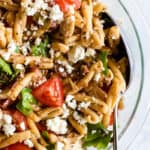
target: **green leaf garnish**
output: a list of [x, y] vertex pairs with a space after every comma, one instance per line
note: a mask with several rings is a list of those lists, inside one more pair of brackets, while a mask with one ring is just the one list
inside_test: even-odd
[[31, 91], [33, 91], [29, 88], [24, 88], [21, 92], [21, 99], [17, 105], [16, 106], [17, 109], [25, 115], [27, 116], [28, 115], [33, 111], [31, 105], [32, 104], [36, 104], [37, 102], [33, 96], [32, 97]]
[[54, 150], [55, 146], [55, 145], [50, 143], [46, 148], [48, 149], [46, 150]]
[[47, 51], [47, 46], [49, 42], [48, 37], [46, 37], [46, 39], [38, 45], [33, 46], [31, 50], [33, 56], [42, 56], [46, 57], [48, 55], [46, 49]]
[[1, 71], [2, 71], [8, 74], [8, 75], [12, 75], [13, 73], [12, 68], [11, 70], [10, 64], [9, 64], [5, 61], [3, 60], [5, 59], [0, 58], [0, 67]]
[[93, 146], [97, 148], [99, 150], [105, 150], [103, 149], [107, 148], [108, 145], [111, 140], [112, 136], [112, 131], [109, 131], [99, 123], [94, 125], [92, 124], [87, 124], [88, 129], [88, 133], [86, 137], [83, 140], [83, 145], [84, 147]]
[[42, 135], [45, 140], [48, 141], [49, 140], [48, 136], [49, 136], [47, 131], [42, 131]]
[[104, 72], [103, 70], [104, 75], [107, 75], [108, 73], [108, 67], [107, 63], [108, 61], [107, 57], [108, 55], [108, 51], [102, 51], [100, 54], [100, 60], [102, 61], [104, 68]]

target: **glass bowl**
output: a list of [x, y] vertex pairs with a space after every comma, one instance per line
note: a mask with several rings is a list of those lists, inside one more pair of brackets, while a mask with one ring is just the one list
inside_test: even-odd
[[[147, 77], [147, 73], [144, 68], [149, 66], [145, 66], [145, 61], [143, 51], [143, 43], [142, 41], [143, 37], [141, 36], [141, 32], [140, 28], [147, 28], [144, 25], [139, 23], [139, 21], [142, 17], [143, 16], [139, 16], [140, 12], [138, 12], [138, 8], [134, 0], [133, 4], [131, 0], [121, 0], [123, 1], [115, 0], [102, 0], [102, 1], [108, 8], [108, 13], [114, 20], [120, 28], [121, 34], [124, 41], [127, 47], [128, 51], [129, 59], [131, 67], [131, 77], [129, 85], [126, 92], [124, 96], [124, 102], [125, 106], [124, 110], [120, 111], [119, 114], [119, 122], [118, 126], [119, 134], [119, 150], [124, 150], [129, 149], [130, 144], [131, 145], [135, 138], [137, 134], [140, 130], [147, 115], [149, 108], [149, 102], [147, 99], [147, 90], [144, 90], [148, 88], [149, 88], [148, 80], [144, 82]], [[111, 146], [108, 148], [111, 149]], [[135, 12], [137, 13], [132, 13]]]

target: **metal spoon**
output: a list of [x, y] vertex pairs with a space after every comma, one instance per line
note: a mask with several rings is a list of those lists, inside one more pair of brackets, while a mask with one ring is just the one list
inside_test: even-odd
[[[118, 150], [118, 128], [117, 130], [118, 120], [117, 116], [118, 110], [118, 106], [121, 96], [122, 98], [122, 92], [118, 98], [117, 98], [114, 110], [114, 114], [113, 118], [114, 116], [113, 129], [113, 150]], [[122, 54], [118, 54], [120, 55], [122, 56], [120, 57], [125, 56], [128, 58], [128, 63], [129, 65], [127, 69], [128, 72], [127, 73], [128, 77], [127, 75], [126, 80], [127, 87], [129, 86], [129, 82], [131, 77], [129, 76], [131, 76], [130, 71], [130, 63], [127, 46], [126, 45], [122, 38], [121, 37], [121, 41], [119, 45], [120, 45], [120, 49], [124, 50]], [[105, 21], [104, 26], [104, 28], [106, 28], [116, 25], [115, 21], [106, 13], [103, 13], [102, 17]]]

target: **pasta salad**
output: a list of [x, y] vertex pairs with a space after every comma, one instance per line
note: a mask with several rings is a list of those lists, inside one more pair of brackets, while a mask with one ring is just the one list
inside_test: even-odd
[[[88, 150], [93, 149], [102, 150], [106, 148], [111, 141], [113, 137], [110, 127], [113, 121], [113, 112], [116, 101], [120, 94], [125, 91], [127, 78], [128, 60], [121, 43], [121, 38], [119, 28], [110, 21], [108, 16], [106, 6], [97, 0], [0, 0], [0, 149], [5, 150]], [[123, 109], [123, 102], [121, 98], [118, 108]]]

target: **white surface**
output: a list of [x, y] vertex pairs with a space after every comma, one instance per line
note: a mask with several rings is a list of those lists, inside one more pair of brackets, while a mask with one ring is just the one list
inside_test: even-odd
[[[149, 150], [150, 148], [150, 112], [145, 122], [143, 128], [142, 126], [141, 130], [135, 140], [130, 147], [129, 150]], [[145, 19], [145, 23], [147, 24], [147, 29], [150, 29], [150, 1], [148, 0], [136, 0], [137, 4], [142, 14], [144, 19]], [[150, 37], [145, 43], [145, 47], [147, 50], [149, 46], [148, 41], [150, 42]], [[145, 65], [148, 65], [149, 60], [146, 60], [147, 64]], [[149, 34], [150, 33], [148, 30], [147, 34]], [[150, 73], [150, 70], [148, 70], [149, 71]], [[148, 88], [147, 90], [149, 90]], [[150, 54], [150, 51], [149, 52]]]

